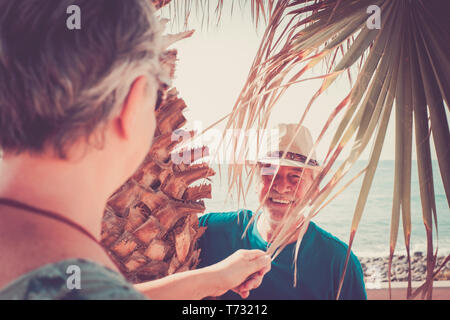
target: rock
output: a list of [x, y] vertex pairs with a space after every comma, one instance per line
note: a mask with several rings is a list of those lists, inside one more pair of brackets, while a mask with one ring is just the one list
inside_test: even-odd
[[408, 277], [407, 274], [403, 274], [399, 276], [398, 275], [398, 280], [396, 281], [407, 281]]
[[396, 265], [394, 269], [394, 272], [397, 274], [402, 274], [406, 272], [406, 268], [400, 265]]
[[[366, 257], [364, 258], [359, 258], [366, 281], [371, 282], [375, 281], [388, 282], [388, 267], [389, 257]], [[426, 277], [426, 255], [422, 252], [418, 251], [411, 254], [411, 281], [425, 281]], [[408, 263], [406, 255], [393, 256], [391, 268], [391, 274], [392, 278], [391, 281], [408, 281]], [[450, 260], [442, 269], [437, 280], [443, 280], [450, 279]], [[446, 256], [440, 256], [437, 260], [437, 264], [435, 268], [439, 267], [443, 262]]]
[[413, 270], [413, 272], [418, 273], [425, 273], [426, 271], [426, 266], [424, 265], [417, 265], [412, 268]]

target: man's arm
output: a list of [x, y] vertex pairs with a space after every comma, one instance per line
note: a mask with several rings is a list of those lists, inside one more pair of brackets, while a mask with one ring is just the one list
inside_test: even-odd
[[[340, 295], [339, 300], [367, 300], [367, 295], [364, 280], [364, 274], [361, 265], [356, 257], [352, 254], [349, 259], [349, 260], [342, 289]], [[343, 264], [341, 269], [343, 271]], [[340, 276], [338, 280], [340, 281]]]

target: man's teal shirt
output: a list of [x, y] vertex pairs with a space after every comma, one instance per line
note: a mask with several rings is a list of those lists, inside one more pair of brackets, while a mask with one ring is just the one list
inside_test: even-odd
[[[288, 245], [276, 258], [272, 263], [271, 271], [265, 275], [262, 283], [258, 288], [251, 291], [248, 299], [274, 300], [279, 299], [287, 300], [306, 299], [336, 299], [340, 280], [345, 263], [346, 255], [348, 246], [337, 238], [320, 228], [311, 221], [299, 247], [297, 266], [297, 286], [294, 288], [294, 263], [295, 243]], [[224, 259], [239, 249], [259, 249], [265, 251], [268, 244], [261, 236], [256, 228], [256, 224], [252, 223], [244, 237], [242, 235], [253, 213], [247, 210], [241, 210], [237, 212], [213, 213], [206, 214], [200, 217], [200, 226], [208, 226], [207, 230], [201, 238], [199, 243], [201, 250], [199, 267], [211, 265]], [[348, 264], [340, 299], [367, 299], [361, 265], [355, 255], [351, 253]], [[222, 298], [227, 299], [240, 299], [240, 296], [229, 290]]]

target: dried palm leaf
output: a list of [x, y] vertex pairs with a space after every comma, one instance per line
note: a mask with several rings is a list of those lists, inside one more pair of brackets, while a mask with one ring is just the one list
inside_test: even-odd
[[[315, 1], [285, 0], [273, 1], [251, 0], [251, 9], [256, 25], [262, 16], [267, 24], [261, 43], [243, 88], [228, 118], [227, 129], [265, 129], [277, 103], [289, 87], [301, 84], [307, 72], [320, 63], [327, 64], [327, 73], [322, 76], [322, 85], [309, 101], [299, 121], [298, 128], [302, 125], [316, 98], [334, 84], [340, 74], [356, 72], [357, 77], [348, 96], [334, 109], [315, 144], [316, 148], [326, 132], [337, 126], [323, 164], [323, 170], [316, 178], [302, 203], [289, 210], [268, 250], [275, 257], [297, 233], [297, 250], [309, 220], [337, 195], [331, 196], [333, 190], [346, 176], [352, 166], [372, 140], [372, 149], [351, 224], [347, 260], [361, 219], [384, 142], [392, 108], [395, 110], [395, 137], [396, 145], [390, 244], [390, 266], [395, 250], [401, 218], [409, 266], [407, 298], [413, 298], [421, 292], [427, 299], [432, 299], [432, 283], [442, 265], [435, 270], [437, 251], [433, 253], [433, 235], [438, 226], [433, 183], [430, 140], [432, 136], [447, 200], [450, 201], [450, 137], [445, 105], [449, 106], [450, 86], [450, 61], [448, 52], [450, 40], [450, 25], [444, 9], [446, 0], [413, 1], [363, 0], [319, 0]], [[415, 134], [422, 211], [427, 237], [427, 278], [424, 284], [412, 293], [410, 271], [411, 206], [410, 202], [412, 143], [413, 130]], [[236, 140], [231, 143], [235, 164], [229, 167], [230, 193], [235, 187], [238, 196], [245, 196], [256, 169], [241, 164], [248, 153], [248, 140], [241, 144]], [[381, 9], [381, 29], [369, 29], [366, 22], [369, 17], [366, 10], [373, 4]], [[317, 193], [313, 191], [326, 177], [330, 177], [328, 183]], [[344, 160], [333, 174], [332, 169], [337, 160]], [[345, 112], [339, 123], [335, 124], [339, 112]], [[348, 156], [342, 156], [344, 148], [351, 148]], [[173, 0], [174, 6], [183, 6], [180, 1]], [[223, 1], [218, 0], [218, 8], [222, 8]]]

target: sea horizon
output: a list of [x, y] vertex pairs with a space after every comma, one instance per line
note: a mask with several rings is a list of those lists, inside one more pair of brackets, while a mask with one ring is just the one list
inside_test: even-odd
[[[384, 257], [389, 255], [390, 226], [391, 222], [394, 174], [395, 168], [395, 160], [380, 160], [377, 169], [362, 217], [358, 227], [352, 247], [352, 251], [359, 257]], [[363, 177], [361, 176], [312, 219], [313, 222], [345, 243], [349, 243], [350, 228]], [[228, 190], [227, 165], [221, 165], [222, 177], [221, 182], [217, 165], [210, 165], [216, 172], [215, 176], [211, 178], [212, 190], [212, 199], [205, 199], [206, 212], [220, 212], [235, 211], [239, 209], [248, 209], [254, 211], [258, 208], [258, 202], [254, 185], [250, 187], [246, 200], [246, 205], [231, 199], [225, 202]], [[450, 218], [448, 205], [439, 170], [437, 160], [433, 160], [433, 180], [435, 195], [438, 226], [438, 256], [450, 254]], [[412, 227], [410, 245], [410, 253], [418, 252], [427, 253], [426, 233], [423, 222], [416, 159], [412, 163], [411, 188], [411, 215]], [[400, 219], [396, 246], [395, 255], [406, 255], [406, 251], [402, 223]], [[358, 160], [343, 181], [348, 181], [367, 165], [367, 160]], [[433, 254], [436, 249], [436, 233], [433, 229]], [[340, 189], [340, 184], [334, 190], [333, 194]]]

